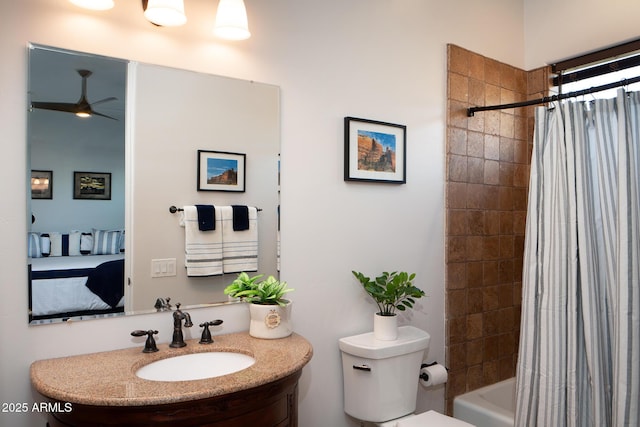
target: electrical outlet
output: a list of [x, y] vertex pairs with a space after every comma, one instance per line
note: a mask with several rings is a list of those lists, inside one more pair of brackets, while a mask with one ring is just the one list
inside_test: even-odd
[[162, 277], [167, 277], [176, 276], [176, 258], [169, 258], [167, 259], [153, 259], [151, 262], [151, 278]]

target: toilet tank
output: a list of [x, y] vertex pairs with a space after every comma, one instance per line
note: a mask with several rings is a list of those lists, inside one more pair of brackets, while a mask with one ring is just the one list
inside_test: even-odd
[[384, 341], [375, 339], [372, 332], [339, 339], [339, 345], [342, 355], [345, 412], [358, 420], [374, 422], [382, 422], [409, 414], [415, 410], [420, 370], [425, 350], [428, 348], [430, 337], [428, 333], [412, 326], [403, 326], [398, 328], [398, 338], [393, 341]]

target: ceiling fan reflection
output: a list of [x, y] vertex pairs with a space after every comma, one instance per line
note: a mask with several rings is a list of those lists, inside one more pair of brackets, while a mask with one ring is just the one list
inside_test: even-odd
[[50, 102], [31, 102], [31, 106], [32, 108], [56, 111], [72, 113], [79, 117], [90, 117], [95, 115], [118, 121], [118, 119], [98, 112], [93, 109], [93, 106], [118, 99], [114, 97], [108, 97], [89, 104], [87, 97], [87, 79], [92, 75], [92, 71], [81, 69], [77, 71], [82, 78], [81, 95], [79, 99], [76, 103]]

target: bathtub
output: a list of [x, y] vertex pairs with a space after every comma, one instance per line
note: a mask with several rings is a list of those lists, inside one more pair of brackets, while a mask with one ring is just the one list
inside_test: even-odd
[[454, 398], [454, 417], [461, 420], [468, 422], [478, 427], [514, 427], [515, 399], [515, 378], [512, 378], [475, 390]]

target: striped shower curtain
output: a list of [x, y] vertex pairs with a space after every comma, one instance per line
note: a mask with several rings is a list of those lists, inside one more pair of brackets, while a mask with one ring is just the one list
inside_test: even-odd
[[522, 318], [516, 386], [516, 426], [591, 426], [640, 426], [640, 266], [640, 96], [638, 92], [626, 93], [621, 89], [615, 99], [599, 99], [589, 103], [567, 102], [536, 108], [523, 268]]

